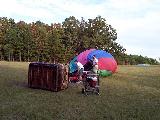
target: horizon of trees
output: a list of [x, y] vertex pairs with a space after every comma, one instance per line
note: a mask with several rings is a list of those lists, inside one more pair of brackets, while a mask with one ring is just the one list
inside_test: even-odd
[[126, 49], [122, 46], [116, 42], [117, 34], [116, 30], [112, 26], [107, 23], [105, 19], [98, 15], [95, 19], [89, 19], [86, 21], [82, 17], [80, 21], [73, 16], [69, 16], [71, 17], [65, 19], [63, 23], [56, 23], [49, 25], [39, 21], [34, 22], [30, 23], [26, 23], [23, 21], [15, 22], [14, 19], [5, 17], [0, 17], [0, 60], [13, 61], [26, 61], [30, 62], [34, 61], [57, 62], [64, 63], [68, 62], [77, 54], [87, 49], [94, 48], [101, 49], [105, 50], [113, 55], [116, 60], [118, 64], [138, 64], [142, 63], [147, 64], [158, 64], [158, 61], [156, 59], [135, 55], [129, 55], [125, 54]]

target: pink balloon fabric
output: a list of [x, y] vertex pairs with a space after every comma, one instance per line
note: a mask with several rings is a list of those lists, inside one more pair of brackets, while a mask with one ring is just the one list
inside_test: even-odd
[[87, 62], [87, 57], [89, 53], [95, 50], [96, 49], [91, 49], [87, 50], [81, 53], [77, 56], [77, 60], [81, 63], [83, 64], [81, 65], [85, 65]]

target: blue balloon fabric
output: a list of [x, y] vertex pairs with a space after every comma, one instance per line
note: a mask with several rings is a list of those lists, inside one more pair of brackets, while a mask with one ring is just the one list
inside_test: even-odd
[[113, 56], [109, 53], [105, 52], [107, 51], [99, 50], [96, 50], [92, 51], [92, 52], [88, 54], [87, 59], [88, 60], [92, 60], [93, 59], [93, 55], [95, 55], [97, 59], [102, 58], [113, 58]]
[[71, 60], [69, 65], [70, 71], [70, 73], [72, 73], [76, 71], [78, 69], [75, 63], [74, 62], [76, 59], [77, 61], [77, 56], [72, 59], [74, 60]]

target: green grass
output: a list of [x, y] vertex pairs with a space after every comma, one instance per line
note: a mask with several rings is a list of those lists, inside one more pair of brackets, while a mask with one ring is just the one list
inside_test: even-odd
[[141, 67], [133, 66], [119, 66], [117, 72], [111, 76], [104, 78], [100, 78], [100, 96], [95, 95], [91, 95], [85, 96], [81, 94], [81, 86], [71, 86], [67, 89], [59, 92], [53, 92], [42, 90], [28, 88], [27, 85], [28, 63], [10, 62], [2, 62], [1, 60], [0, 65], [0, 120], [54, 120], [118, 120], [160, 120], [160, 66]]

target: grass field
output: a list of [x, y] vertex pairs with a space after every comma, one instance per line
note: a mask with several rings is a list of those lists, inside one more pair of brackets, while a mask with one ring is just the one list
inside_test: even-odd
[[81, 86], [76, 85], [74, 86], [69, 86], [69, 88], [60, 92], [53, 92], [28, 88], [27, 85], [28, 63], [10, 62], [2, 62], [1, 60], [0, 65], [0, 120], [160, 120], [160, 66], [139, 67], [135, 66], [119, 66], [117, 72], [111, 76], [104, 78], [100, 78], [100, 96], [95, 95], [91, 95], [85, 96], [81, 94]]

